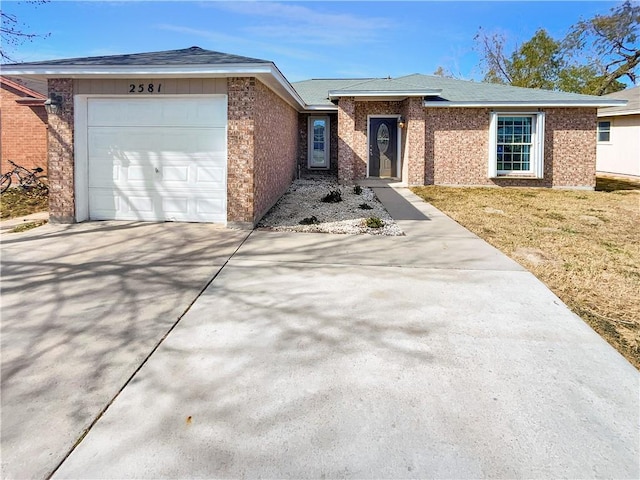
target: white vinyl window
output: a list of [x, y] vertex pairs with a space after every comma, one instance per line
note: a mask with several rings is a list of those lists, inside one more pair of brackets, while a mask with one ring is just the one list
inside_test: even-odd
[[597, 127], [597, 141], [600, 143], [605, 143], [610, 142], [611, 126], [611, 121], [599, 121]]
[[330, 136], [329, 121], [329, 117], [310, 116], [308, 120], [308, 168], [313, 169], [328, 169], [330, 165], [329, 162], [330, 156], [329, 142]]
[[507, 113], [491, 112], [490, 128], [489, 177], [492, 178], [504, 176], [525, 176], [539, 178], [543, 178], [543, 172], [544, 160], [543, 156], [544, 146], [544, 113], [540, 112], [532, 113]]

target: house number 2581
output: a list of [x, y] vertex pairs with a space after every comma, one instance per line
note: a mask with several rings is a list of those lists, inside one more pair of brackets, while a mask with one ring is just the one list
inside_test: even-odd
[[150, 83], [146, 84], [141, 83], [139, 84], [129, 84], [129, 93], [161, 93], [162, 83], [156, 84]]

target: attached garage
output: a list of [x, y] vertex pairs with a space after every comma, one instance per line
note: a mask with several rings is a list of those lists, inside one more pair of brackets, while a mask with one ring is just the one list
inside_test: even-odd
[[48, 155], [50, 192], [49, 205], [51, 222], [71, 223], [92, 220], [177, 221], [215, 223], [234, 228], [252, 228], [285, 191], [296, 174], [298, 147], [298, 113], [306, 108], [304, 101], [272, 62], [193, 47], [180, 50], [66, 59], [12, 65], [7, 72], [48, 80]]
[[[86, 156], [78, 155], [79, 162], [86, 161], [87, 178], [86, 187], [89, 219], [97, 220], [184, 221], [226, 223], [227, 130], [227, 95], [190, 96], [119, 98], [89, 97], [85, 99], [86, 110]], [[84, 183], [77, 177], [78, 186]]]

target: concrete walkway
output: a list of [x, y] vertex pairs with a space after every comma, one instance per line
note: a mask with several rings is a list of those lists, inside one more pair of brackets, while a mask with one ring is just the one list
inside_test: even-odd
[[253, 232], [199, 299], [59, 469], [53, 478], [578, 478], [638, 478], [640, 374], [529, 272], [404, 189], [375, 189], [378, 195], [407, 236], [389, 237]]
[[49, 217], [49, 212], [38, 212], [33, 214], [28, 215], [0, 221], [0, 232], [4, 233], [9, 231], [18, 226], [28, 223], [39, 221], [48, 221]]

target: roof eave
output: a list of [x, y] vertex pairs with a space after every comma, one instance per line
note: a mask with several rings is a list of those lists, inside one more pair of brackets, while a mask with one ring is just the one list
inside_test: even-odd
[[634, 109], [636, 110], [632, 110], [610, 111], [598, 111], [597, 116], [600, 117], [626, 116], [629, 115], [640, 115], [640, 109]]
[[272, 62], [265, 63], [208, 65], [63, 65], [25, 65], [21, 67], [16, 65], [3, 68], [3, 74], [54, 78], [90, 79], [96, 77], [117, 79], [122, 78], [180, 78], [184, 77], [195, 78], [257, 77], [288, 103], [299, 111], [305, 108], [305, 103], [296, 91]]
[[46, 100], [46, 96], [45, 98], [24, 98], [18, 99], [17, 98], [16, 103], [23, 106], [44, 106]]
[[[31, 89], [19, 83], [13, 81], [3, 76], [0, 79], [0, 83], [8, 86], [25, 94], [26, 95], [35, 99], [41, 99], [44, 101], [47, 97], [41, 93]], [[3, 70], [3, 74], [5, 73]]]
[[479, 108], [484, 107], [488, 108], [507, 107], [573, 107], [596, 108], [623, 105], [625, 104], [618, 101], [606, 100], [561, 100], [551, 101], [547, 100], [533, 101], [432, 101], [426, 100], [422, 103], [424, 107], [472, 108]]
[[306, 105], [304, 111], [305, 109], [305, 113], [331, 112], [337, 112], [338, 110], [338, 106], [334, 105]]
[[260, 73], [271, 73], [273, 64], [268, 62], [259, 64], [186, 65], [57, 65], [53, 64], [33, 65], [24, 64], [23, 66], [17, 65], [3, 66], [3, 75], [10, 75], [33, 76], [51, 78], [72, 78], [76, 79], [91, 78], [98, 76], [114, 78], [148, 78], [159, 77], [172, 78], [186, 75], [195, 76], [227, 76], [231, 74], [243, 76], [248, 76]]

